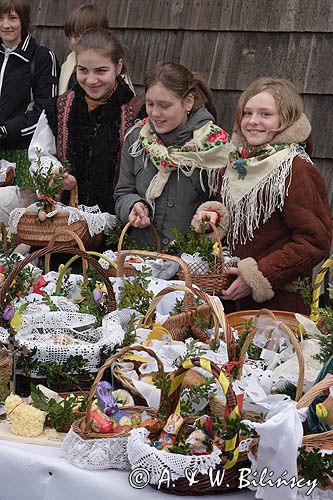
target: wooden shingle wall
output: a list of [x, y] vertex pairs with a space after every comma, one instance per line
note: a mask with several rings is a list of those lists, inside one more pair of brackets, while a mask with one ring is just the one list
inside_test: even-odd
[[315, 147], [313, 158], [325, 178], [330, 194], [333, 189], [333, 0], [328, 0], [83, 0], [31, 0], [32, 17], [37, 27], [37, 39], [55, 51], [59, 61], [63, 61], [68, 52], [66, 40], [62, 30], [66, 16], [73, 8], [85, 3], [97, 4], [106, 11], [114, 33], [124, 45], [131, 77], [138, 90], [142, 88], [144, 72], [159, 59], [167, 59], [183, 63], [193, 70], [203, 73], [207, 78], [216, 98], [219, 112], [218, 123], [227, 130], [231, 130], [236, 102], [240, 94], [250, 82], [261, 76], [268, 76], [288, 78], [294, 83], [303, 97], [305, 111], [312, 123]]

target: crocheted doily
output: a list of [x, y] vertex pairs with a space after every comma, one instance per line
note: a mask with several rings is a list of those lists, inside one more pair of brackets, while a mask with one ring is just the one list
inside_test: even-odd
[[[20, 345], [25, 345], [29, 350], [37, 348], [35, 357], [40, 361], [58, 363], [63, 363], [72, 355], [81, 355], [87, 362], [85, 369], [95, 370], [100, 362], [100, 347], [112, 348], [117, 344], [122, 344], [124, 337], [124, 331], [120, 324], [117, 311], [108, 314], [103, 319], [101, 327], [94, 327], [95, 319], [93, 315], [80, 313], [70, 310], [53, 312], [47, 311], [24, 315], [22, 325], [16, 336], [16, 338]], [[0, 328], [0, 342], [6, 342], [8, 337], [7, 329]]]
[[215, 448], [211, 454], [198, 456], [190, 455], [182, 455], [173, 453], [169, 453], [163, 450], [158, 450], [151, 446], [148, 436], [150, 432], [146, 429], [138, 428], [132, 430], [128, 439], [128, 443], [127, 448], [128, 458], [132, 468], [143, 468], [149, 472], [150, 476], [150, 484], [156, 484], [159, 482], [162, 472], [165, 468], [169, 469], [171, 481], [184, 477], [184, 471], [188, 467], [194, 469], [203, 474], [207, 474], [210, 467], [215, 468], [221, 461], [221, 450]]
[[85, 469], [90, 469], [94, 470], [103, 469], [130, 469], [130, 465], [128, 460], [126, 451], [127, 437], [90, 439], [82, 439], [71, 427], [62, 444], [62, 450], [64, 451], [65, 457], [69, 462], [78, 467]]

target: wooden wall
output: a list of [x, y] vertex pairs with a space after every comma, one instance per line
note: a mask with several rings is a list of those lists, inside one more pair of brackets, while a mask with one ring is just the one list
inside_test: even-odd
[[131, 77], [136, 87], [141, 90], [145, 71], [161, 58], [183, 63], [193, 70], [202, 72], [207, 78], [216, 98], [219, 112], [218, 123], [227, 130], [231, 130], [236, 102], [240, 94], [249, 83], [260, 76], [270, 76], [288, 78], [295, 84], [302, 95], [306, 113], [312, 122], [315, 145], [313, 158], [324, 176], [331, 194], [333, 189], [333, 0], [94, 0], [31, 0], [32, 17], [37, 27], [37, 38], [55, 51], [59, 61], [63, 61], [69, 50], [62, 29], [67, 14], [76, 6], [86, 3], [97, 4], [107, 12], [111, 28], [124, 45]]

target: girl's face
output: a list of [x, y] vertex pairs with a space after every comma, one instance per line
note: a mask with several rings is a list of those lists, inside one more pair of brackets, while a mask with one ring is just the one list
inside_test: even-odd
[[95, 50], [87, 50], [77, 55], [77, 71], [76, 73], [78, 82], [80, 85], [91, 98], [96, 99], [107, 97], [115, 86], [116, 78], [121, 72], [122, 66], [122, 59], [116, 64], [111, 61], [110, 57], [108, 57]]
[[243, 116], [241, 120], [241, 131], [248, 144], [252, 146], [258, 146], [270, 142], [276, 133], [271, 130], [278, 129], [280, 125], [280, 121], [276, 104], [272, 95], [268, 92], [264, 91], [259, 93], [248, 100], [245, 105], [243, 112]]
[[157, 133], [164, 134], [169, 132], [184, 124], [187, 120], [187, 113], [192, 109], [194, 102], [194, 97], [190, 94], [184, 100], [180, 99], [171, 91], [166, 88], [163, 84], [158, 82], [147, 90], [146, 95], [146, 109], [148, 116], [154, 125]]
[[13, 9], [6, 13], [0, 14], [0, 36], [4, 45], [8, 48], [12, 48], [18, 45], [21, 41], [22, 27], [20, 19], [16, 11]]

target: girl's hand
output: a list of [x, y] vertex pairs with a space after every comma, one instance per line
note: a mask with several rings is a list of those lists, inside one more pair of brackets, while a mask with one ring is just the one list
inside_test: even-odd
[[77, 182], [75, 177], [67, 172], [65, 172], [63, 176], [62, 183], [62, 188], [65, 190], [71, 190], [76, 186]]
[[220, 218], [220, 217], [216, 211], [202, 210], [198, 210], [200, 211], [197, 211], [192, 220], [192, 225], [194, 228], [196, 232], [201, 233], [202, 231], [202, 227], [201, 229], [202, 224], [206, 221], [209, 221], [216, 225]]
[[226, 274], [233, 274], [238, 276], [236, 280], [231, 284], [227, 290], [222, 290], [222, 299], [227, 300], [238, 300], [245, 297], [251, 295], [252, 291], [251, 287], [247, 284], [243, 277], [242, 277], [238, 268], [231, 267]]
[[133, 226], [137, 228], [145, 228], [151, 224], [150, 220], [148, 207], [143, 203], [142, 202], [138, 202], [136, 203], [135, 203], [129, 215], [128, 220], [133, 222]]

